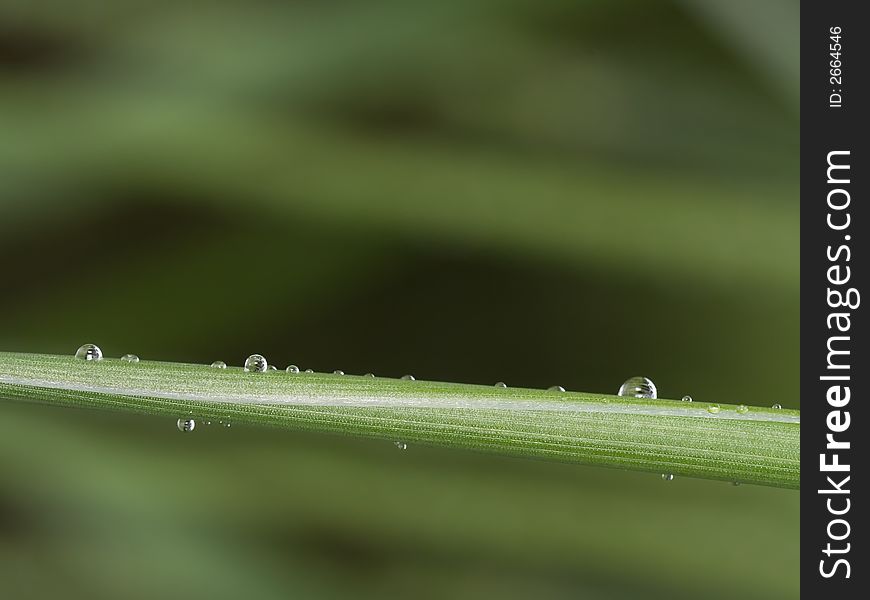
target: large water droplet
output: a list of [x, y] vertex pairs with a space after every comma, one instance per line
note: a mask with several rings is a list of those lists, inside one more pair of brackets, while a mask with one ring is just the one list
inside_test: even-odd
[[333, 371], [333, 374], [338, 375], [345, 375], [345, 374], [342, 370], [338, 369], [337, 369]]
[[397, 441], [393, 444], [400, 450], [407, 450], [407, 443], [401, 441]]
[[100, 348], [94, 344], [84, 344], [76, 350], [75, 356], [76, 358], [88, 361], [97, 361], [102, 360], [103, 354]]
[[506, 383], [500, 381], [496, 383], [495, 382], [494, 387], [501, 388], [505, 388], [509, 387], [506, 384]]
[[773, 405], [772, 404], [772, 409], [773, 409], [777, 410], [782, 409], [782, 405], [778, 403]]
[[213, 362], [210, 366], [214, 368], [222, 369], [226, 369], [227, 367], [226, 363], [223, 361], [218, 360]]
[[300, 372], [299, 367], [295, 365], [289, 365], [286, 369], [286, 373], [296, 374]]
[[548, 391], [551, 391], [564, 392], [566, 391], [564, 387], [560, 385], [553, 385], [548, 388]]
[[402, 380], [407, 380], [412, 381], [416, 380], [414, 376], [410, 374], [406, 374], [401, 377]]
[[720, 412], [720, 406], [717, 404], [712, 404], [707, 407], [707, 411], [712, 414], [716, 414]]
[[140, 360], [138, 356], [134, 354], [126, 354], [121, 357], [121, 360], [126, 362], [133, 363], [138, 363]]
[[684, 395], [681, 400], [684, 402], [692, 402], [693, 400], [691, 396], [689, 395]]
[[620, 387], [618, 391], [619, 396], [640, 398], [653, 399], [657, 398], [657, 389], [654, 383], [648, 378], [640, 376], [636, 376], [625, 381]]
[[244, 364], [244, 372], [265, 372], [268, 368], [267, 360], [261, 354], [251, 354], [246, 360]]
[[191, 432], [196, 428], [196, 423], [194, 419], [186, 418], [179, 418], [177, 421], [177, 428], [181, 431], [187, 433]]
[[662, 474], [661, 477], [664, 481], [672, 481], [674, 478], [674, 474], [670, 473], [666, 473], [668, 474]]

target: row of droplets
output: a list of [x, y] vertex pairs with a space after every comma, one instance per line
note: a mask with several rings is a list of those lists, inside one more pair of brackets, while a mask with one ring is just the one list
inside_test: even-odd
[[[657, 388], [653, 381], [646, 377], [640, 376], [636, 376], [630, 378], [623, 383], [618, 390], [617, 395], [625, 397], [632, 397], [644, 399], [657, 399]], [[707, 409], [710, 413], [715, 414], [719, 413], [721, 409], [718, 404], [710, 404]], [[749, 410], [748, 406], [742, 404], [736, 407], [737, 413], [746, 414]], [[684, 395], [681, 400], [684, 402], [692, 402], [693, 398], [688, 395]], [[772, 409], [782, 409], [781, 404], [773, 404]]]
[[[183, 417], [178, 419], [176, 425], [180, 432], [187, 433], [193, 432], [197, 425], [196, 420], [190, 417]], [[228, 421], [225, 422], [222, 420], [217, 423], [227, 428], [231, 427], [231, 423]], [[211, 425], [212, 421], [205, 421], [205, 425]]]
[[[260, 372], [279, 371], [275, 365], [270, 365], [265, 357], [260, 354], [252, 354], [244, 361], [243, 368], [245, 372]], [[103, 359], [103, 352], [96, 344], [83, 344], [75, 353], [76, 358], [88, 361], [99, 361]], [[302, 371], [295, 365], [290, 365], [284, 370], [288, 373], [293, 374], [304, 373], [311, 374], [316, 371], [309, 368]], [[136, 354], [126, 354], [121, 357], [122, 362], [138, 363], [140, 359]], [[226, 369], [228, 365], [224, 361], [216, 360], [208, 366], [219, 369]], [[551, 391], [566, 392], [565, 388], [558, 384], [547, 389]], [[400, 377], [401, 380], [416, 381], [415, 377], [409, 373]], [[494, 387], [506, 389], [508, 387], [506, 383], [500, 381], [495, 383]], [[337, 375], [345, 375], [344, 371], [337, 369], [332, 372]], [[374, 373], [366, 373], [363, 377], [375, 378]]]
[[[643, 399], [657, 399], [657, 387], [651, 379], [643, 376], [636, 376], [628, 379], [619, 387], [617, 395], [623, 397], [631, 397]], [[251, 354], [245, 361], [243, 367], [245, 372], [257, 372], [278, 371], [277, 367], [269, 364], [266, 358], [260, 354]], [[98, 361], [103, 359], [102, 350], [94, 344], [83, 344], [75, 353], [76, 358], [88, 361]], [[138, 363], [140, 359], [136, 354], [126, 354], [121, 357], [122, 362]], [[218, 360], [211, 363], [211, 368], [226, 369], [228, 365], [223, 361]], [[302, 372], [298, 366], [290, 365], [284, 370], [288, 373], [295, 374]], [[710, 404], [707, 409], [712, 415], [720, 412], [719, 404]], [[566, 392], [565, 388], [559, 385], [548, 387], [549, 391]], [[739, 413], [745, 413], [749, 411], [748, 406], [740, 404], [735, 410]], [[509, 386], [500, 380], [493, 387], [505, 389]], [[414, 381], [415, 377], [407, 373], [399, 379]], [[681, 400], [685, 402], [692, 402], [693, 398], [686, 394]], [[336, 375], [345, 375], [344, 371], [336, 369], [332, 372]], [[773, 404], [772, 409], [782, 409], [781, 404]], [[375, 378], [374, 373], [365, 373], [365, 377]], [[314, 373], [313, 369], [305, 369], [304, 373]]]
[[[75, 354], [75, 357], [82, 360], [91, 361], [99, 361], [103, 359], [103, 353], [101, 349], [94, 344], [84, 344], [78, 348]], [[133, 363], [138, 363], [140, 359], [136, 354], [124, 354], [121, 358], [122, 361]]]

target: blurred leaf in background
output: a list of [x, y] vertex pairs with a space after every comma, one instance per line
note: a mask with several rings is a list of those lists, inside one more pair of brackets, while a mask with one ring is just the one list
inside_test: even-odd
[[[84, 341], [98, 342], [110, 356], [132, 351], [147, 359], [236, 363], [256, 350], [277, 364], [445, 380], [614, 392], [625, 377], [642, 373], [655, 379], [661, 395], [756, 405], [772, 397], [799, 409], [798, 2], [619, 1], [265, 2], [80, 1], [50, 2], [4, 2], [0, 10], [0, 251], [4, 260], [0, 347], [5, 350], [71, 353]], [[412, 447], [404, 453], [385, 443], [239, 428], [205, 428], [181, 439], [171, 422], [0, 403], [0, 576], [10, 597], [152, 598], [157, 597], [414, 597], [789, 598], [798, 595], [799, 498], [793, 492], [598, 470]]]

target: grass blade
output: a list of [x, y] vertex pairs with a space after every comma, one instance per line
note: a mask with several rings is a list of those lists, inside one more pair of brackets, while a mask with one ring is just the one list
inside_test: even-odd
[[88, 408], [110, 409], [179, 418], [263, 425], [383, 438], [393, 441], [480, 450], [527, 457], [791, 488], [800, 488], [800, 411], [672, 401], [628, 398], [599, 394], [540, 390], [328, 374], [248, 373], [239, 368], [216, 369], [203, 365], [143, 361], [133, 364], [112, 358], [90, 363], [70, 356], [0, 353], [0, 398]]

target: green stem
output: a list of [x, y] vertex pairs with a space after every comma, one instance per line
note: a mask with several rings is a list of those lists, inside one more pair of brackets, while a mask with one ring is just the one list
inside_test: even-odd
[[511, 455], [791, 488], [800, 488], [800, 411], [618, 397], [600, 394], [512, 388], [341, 375], [274, 372], [248, 373], [239, 368], [217, 369], [202, 365], [143, 361], [133, 364], [112, 358], [91, 362], [68, 356], [0, 353], [0, 398], [78, 407], [121, 410], [169, 417], [263, 425], [383, 438], [396, 441], [497, 452]]

